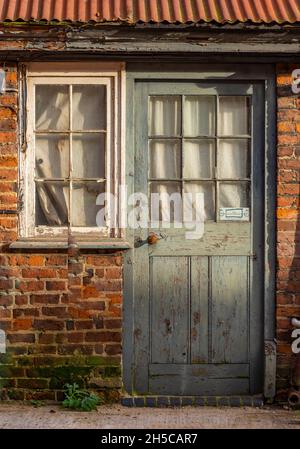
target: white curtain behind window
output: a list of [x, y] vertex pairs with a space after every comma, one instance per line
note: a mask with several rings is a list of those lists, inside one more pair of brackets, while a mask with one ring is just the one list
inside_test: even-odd
[[[106, 125], [107, 121], [106, 100], [107, 94], [105, 85], [72, 85], [72, 121], [70, 125], [70, 85], [37, 85], [36, 92], [35, 127], [40, 133], [35, 136], [35, 159], [36, 163], [35, 176], [45, 181], [36, 183], [36, 225], [63, 226], [70, 224], [74, 226], [96, 226], [96, 215], [99, 209], [96, 205], [96, 199], [98, 194], [103, 191], [105, 183], [89, 182], [74, 182], [72, 193], [72, 217], [69, 217], [69, 211], [70, 181], [62, 182], [56, 179], [70, 179], [70, 138], [72, 139], [73, 149], [72, 153], [73, 179], [105, 179]], [[70, 137], [69, 131], [78, 131]], [[48, 131], [56, 131], [55, 134]]]
[[[245, 178], [249, 176], [248, 155], [248, 139], [223, 139], [219, 141], [218, 160], [218, 176], [222, 179], [232, 179]], [[249, 124], [248, 97], [239, 97], [225, 96], [219, 98], [219, 104], [218, 131], [220, 136], [240, 136], [249, 134]], [[220, 185], [220, 207], [248, 207], [247, 192], [247, 185], [240, 183], [228, 183]]]
[[175, 137], [181, 135], [181, 98], [177, 96], [155, 96], [150, 98], [149, 113], [150, 118], [149, 127], [149, 135], [154, 136]]
[[[183, 130], [183, 148], [181, 148], [180, 140], [173, 139], [163, 140], [158, 137], [163, 136], [170, 138], [181, 135], [181, 99], [177, 96], [155, 96], [150, 98], [149, 115], [149, 135], [153, 138], [149, 143], [150, 177], [161, 180], [152, 185], [152, 191], [169, 193], [178, 192], [180, 183], [164, 183], [162, 180], [179, 179], [183, 170], [184, 180], [204, 178], [208, 180], [214, 178], [215, 154], [215, 140], [204, 137], [215, 136], [215, 96], [187, 96], [183, 104], [184, 125]], [[248, 101], [247, 97], [221, 96], [219, 100], [218, 132], [219, 140], [217, 159], [218, 178], [231, 181], [220, 183], [219, 198], [219, 207], [248, 207], [248, 185], [237, 180], [250, 177], [248, 138], [238, 138], [249, 134], [249, 121]], [[207, 219], [213, 219], [215, 215], [215, 207], [214, 182], [185, 182], [185, 190], [194, 194], [204, 192], [205, 213]], [[169, 205], [162, 203], [161, 217], [166, 216], [165, 209]], [[183, 157], [183, 167], [180, 166]]]
[[249, 131], [248, 126], [248, 98], [243, 96], [237, 97], [228, 96], [228, 97], [222, 96], [219, 100], [219, 115], [218, 120], [219, 136], [229, 136], [248, 135]]
[[[36, 136], [35, 145], [35, 158], [36, 162], [35, 173], [36, 177], [43, 179], [64, 178], [69, 176], [69, 148], [68, 135], [59, 134], [57, 135], [50, 134], [49, 131], [64, 131], [69, 130], [70, 126], [69, 95], [69, 87], [66, 85], [37, 85], [35, 95], [35, 125], [36, 129], [45, 133]], [[69, 189], [67, 185], [57, 182], [36, 182], [36, 225], [60, 226], [67, 225], [68, 217]]]
[[181, 179], [181, 148], [180, 141], [172, 140], [155, 140], [157, 139], [150, 141], [149, 145], [150, 157], [150, 174], [151, 178], [162, 179]]
[[215, 97], [211, 96], [196, 96], [189, 96], [185, 97], [184, 106], [184, 136], [187, 137], [213, 136], [215, 132]]
[[45, 180], [44, 182], [36, 182], [36, 200], [38, 203], [36, 220], [38, 225], [61, 226], [66, 226], [68, 223], [69, 186], [65, 183], [57, 182], [46, 182], [47, 179], [60, 178], [64, 178], [68, 176], [69, 170], [69, 142], [67, 137], [49, 135], [36, 137], [36, 177]]

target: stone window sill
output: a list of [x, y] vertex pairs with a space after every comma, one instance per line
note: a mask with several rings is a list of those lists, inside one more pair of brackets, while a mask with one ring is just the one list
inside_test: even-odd
[[76, 245], [69, 245], [67, 241], [65, 241], [53, 238], [45, 239], [38, 239], [20, 239], [10, 244], [10, 248], [15, 249], [67, 249], [70, 247], [77, 247], [81, 249], [125, 249], [130, 249], [131, 246], [128, 242], [121, 239], [114, 239], [88, 240], [82, 240], [76, 241]]

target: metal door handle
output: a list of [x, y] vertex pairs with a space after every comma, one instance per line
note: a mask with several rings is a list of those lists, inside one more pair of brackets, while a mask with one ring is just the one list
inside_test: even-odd
[[142, 246], [147, 244], [149, 245], [153, 245], [157, 243], [160, 240], [165, 238], [165, 236], [161, 234], [157, 234], [153, 232], [154, 233], [150, 233], [148, 237], [144, 240], [140, 238], [137, 238], [135, 241], [135, 248], [138, 248]]
[[162, 237], [159, 235], [154, 233], [150, 233], [152, 234], [149, 234], [147, 241], [148, 244], [151, 245], [156, 244]]

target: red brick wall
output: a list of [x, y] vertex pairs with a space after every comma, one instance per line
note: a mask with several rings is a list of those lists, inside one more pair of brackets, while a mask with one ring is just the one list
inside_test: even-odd
[[[0, 393], [2, 398], [31, 399], [60, 399], [62, 395], [61, 390], [65, 383], [75, 381], [83, 385], [92, 387], [100, 391], [107, 398], [117, 398], [121, 385], [120, 372], [121, 348], [122, 274], [122, 254], [115, 252], [109, 254], [98, 252], [81, 253], [74, 249], [67, 251], [14, 251], [9, 249], [9, 243], [17, 238], [17, 215], [0, 215], [0, 328], [6, 331], [8, 347], [7, 354], [0, 354]], [[7, 68], [7, 93], [0, 96], [0, 209], [17, 209], [18, 158], [17, 139], [18, 94], [17, 71], [15, 64]]]
[[277, 149], [278, 155], [277, 216], [277, 326], [278, 351], [277, 388], [279, 398], [285, 398], [289, 383], [294, 356], [291, 349], [291, 335], [292, 331], [291, 324], [291, 317], [300, 315], [300, 227], [299, 204], [300, 158], [300, 95], [294, 95], [291, 88], [292, 82], [292, 71], [298, 67], [290, 65], [277, 65], [277, 76], [278, 108], [277, 112], [278, 118], [278, 145]]
[[[17, 133], [18, 97], [17, 91], [17, 69], [15, 65], [6, 68], [6, 81], [7, 93], [0, 95], [0, 206], [1, 209], [16, 209], [17, 205], [17, 174], [18, 168]], [[17, 218], [13, 216], [2, 216], [0, 224], [0, 242], [8, 242], [15, 239], [17, 235]], [[1, 286], [9, 282], [2, 278], [1, 272]]]

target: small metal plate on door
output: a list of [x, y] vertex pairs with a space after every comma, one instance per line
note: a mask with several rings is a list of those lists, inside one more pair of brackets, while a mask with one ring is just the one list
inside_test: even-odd
[[220, 221], [249, 221], [250, 215], [250, 213], [249, 208], [221, 208], [220, 207], [219, 212]]

